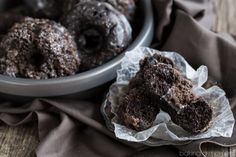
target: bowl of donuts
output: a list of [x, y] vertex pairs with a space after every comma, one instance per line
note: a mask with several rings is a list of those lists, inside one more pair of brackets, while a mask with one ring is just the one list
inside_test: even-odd
[[131, 50], [141, 46], [149, 46], [152, 40], [154, 29], [154, 22], [153, 18], [151, 0], [50, 0], [29, 0], [13, 1], [1, 0], [0, 27], [0, 93], [1, 97], [27, 98], [69, 96], [75, 96], [78, 98], [84, 98], [88, 97], [108, 82], [112, 80], [116, 77], [116, 72], [127, 50]]

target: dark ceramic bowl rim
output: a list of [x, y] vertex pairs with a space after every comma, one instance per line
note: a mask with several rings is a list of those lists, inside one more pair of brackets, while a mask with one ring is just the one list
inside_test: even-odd
[[[143, 8], [144, 20], [143, 25], [140, 32], [136, 38], [128, 48], [121, 54], [115, 58], [108, 62], [98, 67], [85, 72], [79, 73], [75, 75], [58, 78], [49, 79], [45, 80], [38, 80], [22, 78], [17, 78], [1, 75], [0, 76], [0, 92], [2, 93], [14, 95], [25, 96], [41, 97], [48, 96], [54, 96], [65, 95], [90, 89], [105, 83], [113, 79], [115, 76], [109, 76], [105, 77], [105, 74], [108, 74], [109, 71], [116, 69], [120, 64], [124, 56], [126, 51], [142, 46], [148, 38], [152, 38], [154, 23], [152, 9], [151, 0], [140, 0], [141, 4]], [[63, 86], [67, 86], [64, 88], [68, 88], [67, 84], [71, 84], [70, 87], [73, 87], [73, 83], [78, 84], [76, 83], [81, 82], [79, 87], [75, 89], [68, 90], [63, 88]], [[57, 90], [64, 90], [65, 91], [59, 91]], [[54, 89], [52, 88], [57, 87]], [[95, 79], [98, 78], [98, 80]]]

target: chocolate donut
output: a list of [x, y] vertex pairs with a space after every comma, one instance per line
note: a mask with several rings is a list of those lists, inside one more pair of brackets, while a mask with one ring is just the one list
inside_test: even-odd
[[81, 66], [82, 70], [87, 70], [98, 66], [110, 60], [122, 52], [128, 46], [131, 41], [132, 37], [132, 32], [131, 27], [129, 23], [123, 15], [107, 3], [100, 2], [94, 1], [90, 1], [86, 2], [80, 2], [69, 12], [61, 19], [61, 23], [74, 35], [79, 51], [81, 55]]
[[78, 71], [80, 62], [77, 51], [77, 46], [69, 32], [64, 27], [57, 23], [53, 21], [42, 19], [38, 19], [26, 18], [20, 23], [16, 23], [4, 37], [0, 44], [0, 73], [6, 75], [14, 77], [18, 77], [38, 79], [43, 79], [54, 78], [71, 75], [75, 74]]
[[[132, 21], [133, 18], [136, 10], [136, 5], [134, 1], [135, 0], [95, 0], [101, 2], [106, 2], [110, 4], [116, 9], [126, 16], [126, 18], [130, 21]], [[80, 2], [95, 1], [93, 0], [65, 0], [64, 5], [64, 12], [70, 11], [74, 6]]]
[[[150, 127], [155, 119], [156, 115], [159, 111], [161, 109], [169, 114], [173, 122], [180, 126], [185, 130], [191, 133], [199, 133], [205, 131], [209, 128], [211, 121], [213, 117], [213, 110], [211, 106], [201, 97], [196, 96], [191, 90], [193, 86], [191, 81], [186, 78], [178, 69], [176, 69], [172, 61], [169, 59], [160, 55], [155, 54], [155, 55], [150, 57], [146, 57], [144, 60], [140, 61], [140, 69], [137, 73], [134, 78], [132, 78], [128, 86], [129, 92], [125, 95], [120, 97], [119, 104], [119, 116], [122, 122], [128, 127], [135, 130], [139, 131], [147, 129]], [[148, 111], [149, 117], [143, 115]]]

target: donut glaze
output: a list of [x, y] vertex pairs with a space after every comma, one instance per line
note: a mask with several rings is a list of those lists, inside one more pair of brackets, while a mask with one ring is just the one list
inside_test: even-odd
[[[136, 10], [136, 5], [134, 0], [97, 0], [95, 1], [101, 2], [106, 2], [110, 4], [116, 9], [126, 16], [126, 18], [130, 21], [132, 21], [133, 18]], [[63, 7], [64, 12], [69, 11], [78, 3], [88, 1], [93, 1], [95, 0], [65, 0], [64, 3], [64, 7]]]
[[76, 41], [81, 57], [81, 70], [87, 70], [99, 66], [110, 60], [125, 50], [130, 43], [132, 38], [132, 30], [130, 25], [125, 16], [115, 9], [108, 3], [93, 1], [89, 1], [87, 2], [81, 2], [79, 3], [61, 19], [61, 23], [67, 28], [74, 37]]

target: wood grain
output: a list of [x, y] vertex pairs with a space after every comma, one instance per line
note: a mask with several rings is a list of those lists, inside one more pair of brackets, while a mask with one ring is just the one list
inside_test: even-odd
[[236, 157], [236, 147], [232, 147], [231, 149], [230, 147], [230, 157]]
[[202, 150], [206, 157], [230, 157], [230, 148], [221, 147], [214, 144], [203, 144], [202, 146]]
[[31, 157], [35, 156], [35, 151], [34, 151], [38, 144], [37, 132], [37, 128], [36, 124], [26, 125], [18, 127], [9, 127], [5, 125], [1, 124], [3, 125], [0, 124], [0, 157]]
[[217, 18], [216, 23], [214, 29], [217, 32], [224, 32], [229, 33], [235, 35], [236, 35], [236, 1], [234, 0], [218, 0], [216, 1], [217, 9]]
[[[28, 125], [17, 127], [9, 127], [0, 123], [0, 157], [30, 157], [35, 156], [34, 150], [39, 142], [37, 135], [37, 128], [36, 124]], [[218, 0], [217, 3], [218, 12], [217, 13], [217, 18], [215, 26], [213, 30], [217, 32], [226, 32], [231, 34], [236, 35], [236, 0]], [[236, 157], [236, 147], [229, 148], [225, 148], [211, 144], [204, 144], [202, 147], [204, 154], [208, 157]]]

